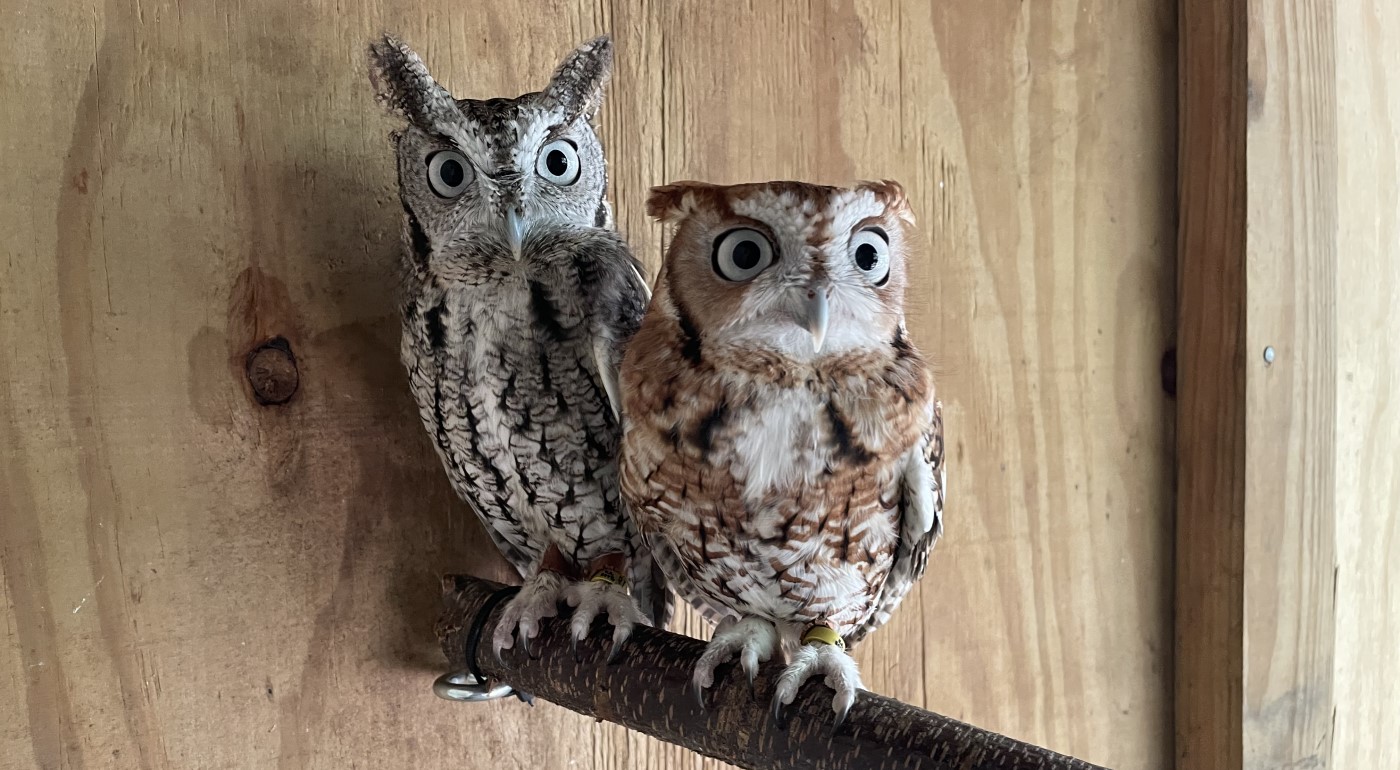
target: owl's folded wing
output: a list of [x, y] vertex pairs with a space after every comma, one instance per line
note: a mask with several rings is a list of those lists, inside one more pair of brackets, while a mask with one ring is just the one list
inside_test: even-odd
[[614, 417], [619, 417], [622, 404], [619, 382], [621, 366], [626, 345], [640, 328], [642, 318], [651, 296], [651, 291], [642, 276], [640, 264], [618, 238], [618, 254], [612, 255], [617, 262], [609, 261], [608, 265], [619, 269], [608, 271], [609, 280], [602, 281], [595, 296], [593, 339], [593, 353], [600, 380], [610, 403]]
[[900, 530], [893, 563], [870, 616], [846, 639], [848, 646], [853, 646], [873, 630], [885, 624], [916, 581], [923, 577], [931, 549], [942, 534], [946, 477], [941, 401], [932, 402], [930, 422], [919, 443], [910, 453], [905, 467], [900, 504]]

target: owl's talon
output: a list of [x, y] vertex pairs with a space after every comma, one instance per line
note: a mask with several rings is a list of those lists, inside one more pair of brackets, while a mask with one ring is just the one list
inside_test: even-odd
[[747, 644], [740, 650], [740, 664], [747, 677], [751, 690], [754, 685], [759, 666], [759, 650], [753, 645]]
[[692, 683], [697, 692], [703, 710], [703, 690], [713, 685], [715, 670], [722, 664], [730, 660], [737, 654], [741, 665], [752, 687], [760, 663], [770, 659], [778, 647], [778, 633], [773, 623], [764, 619], [750, 616], [736, 622], [727, 619], [718, 625], [711, 640], [696, 663], [692, 676]]
[[564, 579], [554, 572], [540, 572], [530, 578], [508, 603], [493, 633], [492, 645], [497, 661], [503, 663], [502, 651], [513, 647], [518, 636], [524, 654], [530, 655], [530, 641], [540, 632], [540, 621], [557, 615], [559, 610], [558, 603]]
[[830, 733], [834, 736], [837, 734], [844, 723], [848, 715], [850, 707], [848, 704], [843, 704], [836, 707], [836, 717]]
[[696, 704], [698, 708], [702, 713], [706, 711], [705, 696], [705, 689], [698, 681], [692, 680], [692, 684], [691, 689], [694, 695]]
[[636, 625], [650, 625], [649, 621], [637, 606], [635, 599], [620, 586], [604, 582], [573, 582], [564, 589], [564, 599], [574, 610], [570, 626], [574, 643], [588, 636], [596, 618], [604, 614], [614, 627], [613, 644], [605, 661], [610, 664], [615, 661], [623, 645], [630, 637]]
[[849, 710], [853, 704], [858, 690], [863, 689], [858, 669], [853, 658], [838, 646], [827, 644], [801, 646], [794, 655], [792, 661], [779, 677], [774, 697], [776, 714], [782, 703], [792, 703], [802, 685], [817, 674], [822, 674], [826, 685], [835, 691], [832, 701], [832, 708], [836, 715], [835, 729], [842, 725]]

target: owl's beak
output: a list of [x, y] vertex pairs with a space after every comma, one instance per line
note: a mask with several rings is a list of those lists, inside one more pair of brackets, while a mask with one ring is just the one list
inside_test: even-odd
[[807, 295], [804, 305], [805, 325], [812, 337], [814, 353], [820, 353], [827, 333], [829, 317], [829, 302], [828, 295], [830, 287], [827, 279], [823, 278], [812, 281], [807, 288]]
[[522, 213], [518, 207], [512, 206], [506, 210], [505, 219], [507, 240], [513, 256], [517, 261], [521, 259], [522, 254], [521, 249], [525, 228]]

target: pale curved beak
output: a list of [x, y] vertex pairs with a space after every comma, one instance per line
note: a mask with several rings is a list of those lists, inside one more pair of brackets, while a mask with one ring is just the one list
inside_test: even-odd
[[513, 256], [517, 261], [521, 259], [522, 254], [521, 250], [525, 229], [525, 225], [522, 214], [519, 208], [511, 205], [507, 210], [505, 215], [506, 235]]
[[812, 337], [814, 353], [819, 353], [822, 349], [827, 332], [829, 319], [829, 282], [825, 279], [814, 280], [808, 287], [803, 312], [806, 327]]

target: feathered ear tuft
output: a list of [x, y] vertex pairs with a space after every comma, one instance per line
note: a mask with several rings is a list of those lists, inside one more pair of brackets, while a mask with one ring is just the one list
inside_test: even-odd
[[565, 111], [565, 122], [570, 122], [581, 116], [591, 121], [601, 105], [605, 88], [611, 73], [613, 62], [613, 46], [609, 35], [601, 35], [582, 44], [568, 55], [554, 72], [545, 93]]
[[419, 55], [392, 35], [385, 34], [381, 39], [369, 45], [370, 77], [378, 99], [393, 111], [424, 130], [441, 131], [442, 126], [453, 122], [459, 115], [455, 101], [447, 91], [434, 80]]
[[649, 216], [661, 222], [674, 224], [695, 212], [697, 196], [712, 192], [716, 186], [707, 183], [691, 181], [681, 181], [651, 188], [646, 203], [646, 210]]
[[915, 221], [913, 210], [909, 203], [904, 189], [898, 181], [886, 180], [862, 182], [858, 185], [858, 189], [866, 190], [874, 194], [878, 200], [908, 224], [913, 225]]

